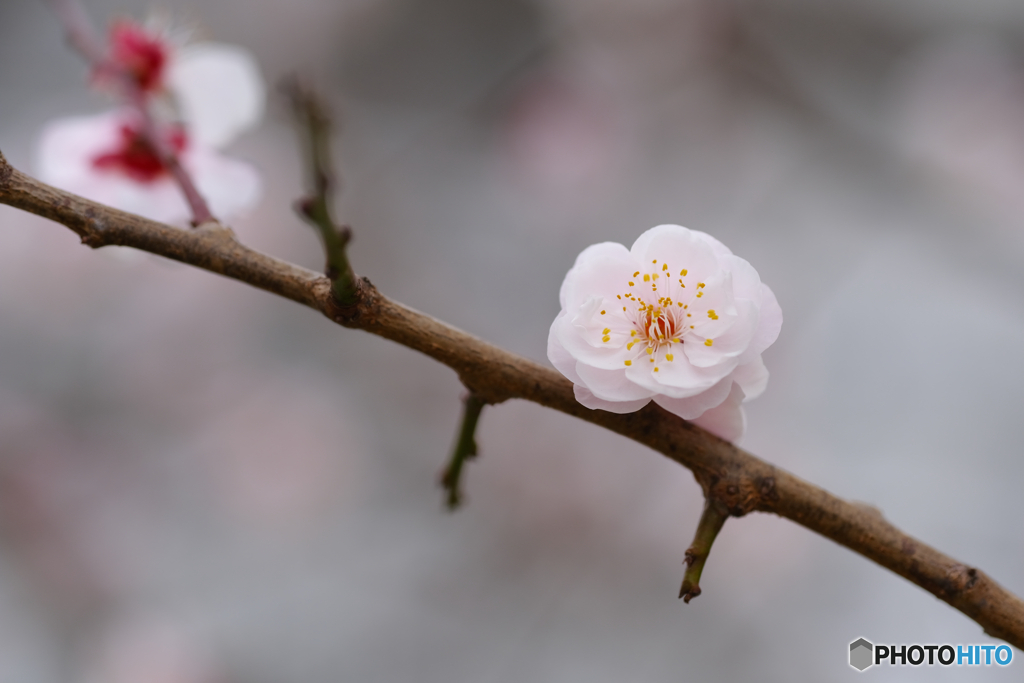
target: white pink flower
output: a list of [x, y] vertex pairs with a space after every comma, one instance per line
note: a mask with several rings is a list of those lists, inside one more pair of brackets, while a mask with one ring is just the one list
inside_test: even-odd
[[763, 393], [769, 376], [760, 354], [777, 339], [783, 318], [774, 293], [762, 283], [755, 269], [710, 235], [676, 225], [661, 225], [644, 232], [628, 251], [621, 243], [601, 243], [584, 249], [565, 278], [560, 291], [561, 310], [549, 330], [548, 356], [553, 365], [574, 383], [576, 399], [586, 407], [620, 413], [636, 411], [652, 400], [667, 410], [731, 441], [741, 437], [746, 423], [741, 404]]
[[[258, 173], [248, 164], [223, 156], [218, 150], [261, 120], [266, 90], [253, 57], [240, 47], [211, 43], [177, 47], [165, 36], [122, 20], [113, 25], [108, 61], [94, 71], [94, 82], [102, 86], [117, 87], [113, 73], [127, 74], [142, 92], [165, 145], [175, 152], [217, 218], [229, 218], [253, 206], [262, 194]], [[188, 204], [152, 146], [141, 133], [143, 126], [138, 110], [127, 106], [98, 115], [63, 118], [45, 125], [36, 154], [36, 171], [43, 181], [94, 200], [157, 220], [184, 225], [191, 216]]]

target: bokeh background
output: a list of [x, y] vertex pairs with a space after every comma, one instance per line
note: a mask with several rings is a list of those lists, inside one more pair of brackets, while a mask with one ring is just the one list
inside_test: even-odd
[[[289, 302], [191, 268], [115, 248], [91, 251], [61, 226], [0, 206], [0, 680], [4, 683], [312, 683], [340, 681], [544, 681], [853, 680], [847, 644], [861, 635], [877, 643], [991, 643], [974, 623], [911, 584], [788, 521], [762, 515], [729, 521], [709, 561], [700, 598], [685, 606], [675, 598], [702, 497], [690, 473], [633, 442], [520, 401], [485, 410], [479, 437], [483, 455], [468, 468], [468, 507], [451, 516], [435, 484], [456, 429], [461, 388], [450, 370], [397, 345], [341, 328]], [[270, 83], [295, 70], [315, 80], [344, 120], [335, 152], [346, 182], [339, 215], [354, 226], [353, 263], [388, 295], [541, 362], [561, 280], [582, 247], [605, 239], [626, 243], [654, 224], [675, 222], [712, 233], [756, 266], [786, 314], [782, 335], [764, 357], [773, 375], [767, 393], [749, 405], [744, 447], [842, 496], [871, 503], [904, 529], [1024, 594], [1024, 4], [1010, 0], [491, 0], [230, 0], [145, 2], [94, 0], [86, 3], [95, 21], [159, 14], [203, 37], [241, 44], [255, 52]], [[27, 0], [0, 3], [0, 147], [14, 165], [30, 171], [36, 135], [49, 118], [106, 109], [44, 4]], [[315, 236], [288, 208], [301, 191], [301, 167], [283, 105], [271, 102], [265, 123], [231, 148], [263, 172], [266, 198], [234, 228], [252, 246], [316, 269], [322, 261]], [[1024, 664], [1018, 651], [1011, 668], [874, 669], [875, 680], [1011, 680]]]

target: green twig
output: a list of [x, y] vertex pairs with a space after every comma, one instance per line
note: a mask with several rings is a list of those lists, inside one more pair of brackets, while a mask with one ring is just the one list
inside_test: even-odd
[[708, 497], [697, 528], [693, 542], [685, 554], [685, 563], [687, 567], [681, 587], [679, 597], [687, 603], [693, 598], [701, 594], [699, 582], [703, 569], [713, 544], [729, 515], [725, 505], [713, 498]]
[[464, 399], [464, 408], [461, 426], [457, 438], [450, 460], [441, 477], [441, 485], [447, 494], [446, 505], [451, 510], [455, 510], [461, 505], [463, 497], [461, 489], [461, 475], [465, 461], [474, 458], [478, 452], [475, 436], [476, 427], [483, 408], [486, 403], [480, 398], [472, 393], [468, 393]]
[[356, 306], [358, 285], [346, 253], [346, 248], [352, 236], [350, 227], [338, 226], [333, 217], [331, 205], [337, 183], [330, 152], [331, 121], [326, 106], [313, 90], [303, 85], [297, 77], [283, 82], [282, 89], [290, 101], [298, 128], [306, 159], [308, 183], [311, 187], [311, 193], [295, 203], [296, 212], [316, 228], [321, 238], [326, 258], [325, 273], [331, 281], [334, 300], [342, 307]]

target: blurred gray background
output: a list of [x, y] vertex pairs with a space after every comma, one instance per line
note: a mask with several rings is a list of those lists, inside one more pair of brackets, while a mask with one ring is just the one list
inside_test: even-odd
[[[456, 430], [461, 388], [452, 372], [402, 347], [333, 325], [302, 307], [197, 270], [111, 247], [94, 253], [61, 226], [0, 206], [0, 680], [4, 683], [312, 683], [340, 681], [840, 681], [859, 676], [846, 663], [848, 643], [862, 635], [877, 643], [991, 643], [975, 624], [912, 584], [787, 521], [760, 515], [728, 522], [708, 563], [701, 597], [688, 606], [675, 599], [702, 497], [690, 473], [628, 440], [519, 401], [484, 411], [480, 459], [468, 468], [468, 507], [451, 516], [434, 484]], [[903, 529], [1024, 594], [1024, 414], [1024, 4], [1011, 0], [633, 0], [341, 0], [87, 1], [95, 23], [158, 13], [206, 38], [242, 44], [257, 54], [269, 83], [294, 70], [314, 78], [345, 121], [335, 151], [346, 180], [339, 215], [354, 226], [353, 263], [388, 295], [541, 362], [560, 282], [579, 250], [600, 240], [631, 242], [652, 225], [671, 221], [712, 233], [753, 264], [778, 296], [786, 319], [780, 339], [764, 356], [772, 375], [767, 393], [748, 406], [747, 449], [845, 497], [875, 504]], [[36, 135], [48, 119], [110, 107], [86, 86], [86, 71], [40, 1], [6, 0], [0, 5], [0, 147], [14, 165], [30, 171]], [[276, 103], [262, 126], [230, 149], [260, 168], [268, 191], [259, 208], [233, 226], [255, 248], [316, 268], [322, 263], [315, 235], [288, 208], [301, 191], [301, 168], [284, 107]], [[1011, 680], [1024, 664], [1009, 668], [872, 669], [875, 680]]]

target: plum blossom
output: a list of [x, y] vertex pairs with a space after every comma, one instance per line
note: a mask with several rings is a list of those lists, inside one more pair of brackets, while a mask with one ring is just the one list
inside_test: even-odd
[[550, 363], [574, 383], [575, 397], [583, 406], [621, 414], [636, 411], [652, 400], [665, 409], [731, 442], [741, 437], [746, 424], [741, 402], [757, 397], [765, 390], [769, 376], [760, 354], [776, 340], [782, 324], [782, 312], [771, 289], [761, 282], [756, 269], [708, 234], [676, 225], [661, 225], [644, 232], [628, 250], [621, 244], [608, 242], [590, 246], [582, 252], [566, 276], [560, 291], [561, 310], [551, 326], [547, 345]]
[[[112, 25], [107, 60], [94, 68], [93, 83], [101, 87], [117, 86], [117, 74], [131, 79], [149, 110], [163, 144], [175, 153], [216, 216], [226, 218], [240, 213], [254, 205], [261, 195], [260, 177], [250, 165], [224, 156], [218, 151], [261, 120], [266, 90], [253, 57], [240, 47], [214, 43], [201, 43], [178, 47], [168, 36], [123, 20]], [[47, 123], [42, 132], [36, 155], [36, 170], [43, 181], [94, 200], [156, 220], [182, 224], [190, 219], [189, 205], [144, 133], [145, 122], [137, 106], [125, 106], [102, 114], [64, 118]]]

